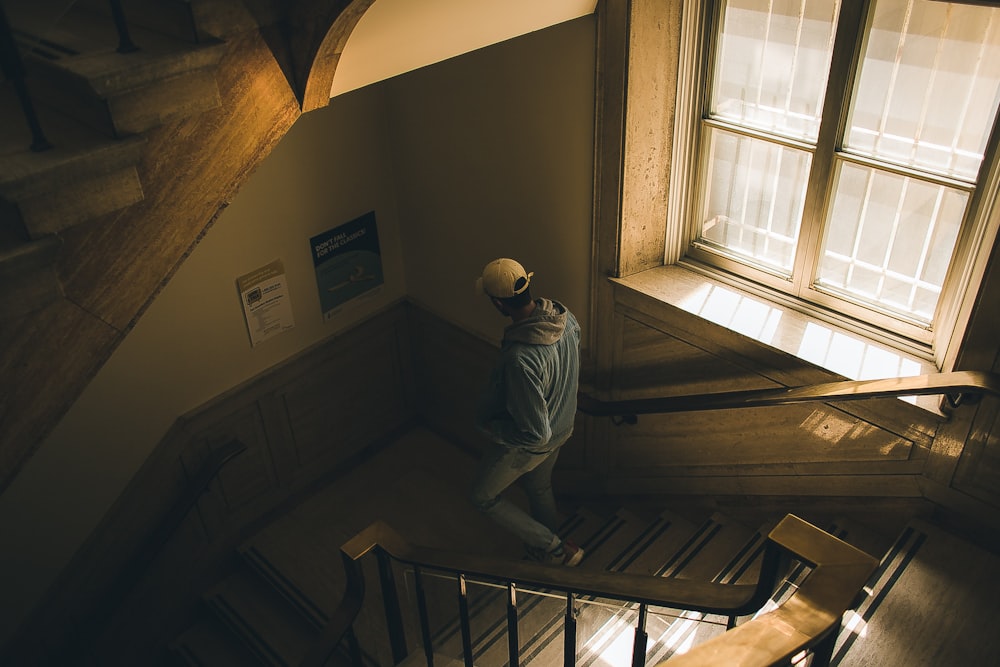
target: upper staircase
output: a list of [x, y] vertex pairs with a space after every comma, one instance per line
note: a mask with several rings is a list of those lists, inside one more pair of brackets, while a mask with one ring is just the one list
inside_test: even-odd
[[12, 75], [0, 90], [0, 117], [6, 119], [0, 130], [0, 202], [0, 273], [9, 279], [14, 289], [5, 289], [0, 297], [0, 314], [10, 320], [47, 304], [63, 293], [53, 266], [61, 232], [123, 209], [144, 199], [145, 193], [138, 169], [147, 146], [142, 133], [168, 122], [196, 116], [221, 105], [214, 71], [225, 50], [220, 40], [198, 33], [189, 1], [125, 3], [126, 16], [132, 19], [120, 35], [107, 1], [87, 0], [71, 3], [48, 0], [28, 2], [5, 0], [2, 4], [9, 21], [24, 74], [24, 88], [36, 115], [40, 134], [33, 135]]
[[323, 8], [322, 3], [227, 0], [0, 0], [11, 29], [0, 32], [10, 38], [0, 49], [4, 64], [0, 97], [0, 355], [0, 494], [5, 490], [56, 423], [77, 398], [246, 179], [302, 113], [286, 64], [292, 60], [287, 39], [270, 40], [287, 13], [309, 4], [300, 20], [308, 23], [313, 5]]

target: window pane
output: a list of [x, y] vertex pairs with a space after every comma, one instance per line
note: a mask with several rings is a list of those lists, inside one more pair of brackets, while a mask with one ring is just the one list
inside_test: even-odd
[[800, 224], [811, 155], [806, 152], [709, 127], [708, 180], [703, 208], [702, 225], [699, 240], [786, 275], [791, 271]]
[[712, 116], [793, 138], [816, 141], [830, 61], [839, 0], [730, 0], [725, 5], [719, 42], [710, 112]]
[[845, 145], [851, 151], [923, 169], [973, 182], [976, 178], [1000, 98], [1000, 9], [920, 0], [877, 0], [871, 32], [864, 51], [858, 87], [854, 98]]
[[927, 324], [931, 322], [968, 200], [968, 194], [945, 186], [880, 171], [864, 166], [841, 162], [837, 172], [831, 217], [825, 236], [816, 285]]

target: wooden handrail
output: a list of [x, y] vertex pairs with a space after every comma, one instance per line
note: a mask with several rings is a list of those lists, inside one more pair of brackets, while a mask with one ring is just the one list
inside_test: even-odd
[[878, 561], [869, 555], [789, 514], [771, 532], [769, 537], [813, 568], [791, 597], [780, 606], [695, 647], [686, 653], [665, 661], [672, 667], [706, 667], [720, 665], [731, 667], [768, 667], [785, 664], [795, 654], [808, 649], [830, 653], [842, 615], [850, 608], [858, 593], [878, 566]]
[[[348, 577], [346, 594], [322, 636], [301, 667], [320, 667], [348, 630], [362, 603], [364, 586], [359, 560], [368, 553], [381, 552], [406, 565], [503, 582], [512, 582], [521, 587], [546, 589], [699, 612], [735, 616], [758, 612], [774, 590], [780, 548], [813, 567], [795, 594], [778, 608], [740, 626], [705, 645], [709, 649], [692, 651], [667, 662], [689, 667], [714, 665], [776, 665], [799, 651], [817, 646], [828, 636], [878, 564], [877, 560], [793, 515], [788, 515], [769, 533], [763, 572], [757, 584], [727, 584], [622, 573], [589, 571], [524, 561], [514, 561], [412, 545], [383, 521], [372, 524], [342, 546], [341, 551]], [[748, 651], [747, 640], [754, 642]]]
[[1000, 396], [1000, 375], [985, 372], [958, 371], [954, 372], [874, 380], [830, 382], [796, 387], [785, 387], [641, 399], [632, 399], [605, 401], [582, 391], [578, 394], [578, 409], [584, 413], [597, 416], [633, 417], [639, 414], [666, 413], [786, 405], [794, 403], [860, 400], [864, 399], [922, 395], [946, 395], [953, 406], [976, 399], [984, 394]]
[[384, 522], [375, 522], [342, 547], [342, 553], [354, 561], [377, 548], [384, 550], [394, 559], [405, 564], [486, 579], [515, 583], [521, 587], [553, 589], [598, 597], [632, 601], [716, 614], [741, 615], [756, 611], [766, 600], [771, 591], [762, 592], [759, 588], [767, 588], [771, 582], [764, 581], [758, 584], [725, 584], [610, 572], [588, 571], [527, 561], [517, 561], [436, 549], [409, 544]]

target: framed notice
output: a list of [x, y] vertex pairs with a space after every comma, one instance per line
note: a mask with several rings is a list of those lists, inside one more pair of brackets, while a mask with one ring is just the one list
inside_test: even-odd
[[319, 293], [321, 309], [324, 319], [328, 319], [344, 304], [363, 295], [373, 295], [383, 284], [384, 278], [374, 210], [353, 220], [311, 238], [310, 243]]
[[249, 335], [252, 346], [294, 327], [294, 321], [283, 264], [280, 259], [252, 272], [237, 278], [237, 286], [240, 294]]

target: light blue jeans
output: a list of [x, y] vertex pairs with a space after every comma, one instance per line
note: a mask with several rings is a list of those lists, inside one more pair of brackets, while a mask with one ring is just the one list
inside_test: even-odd
[[[550, 549], [557, 538], [556, 531], [559, 524], [559, 518], [552, 489], [551, 478], [558, 454], [566, 436], [556, 447], [544, 453], [533, 453], [520, 448], [505, 446], [493, 443], [484, 454], [471, 490], [471, 498], [474, 505], [497, 523], [516, 535], [528, 546], [544, 550]], [[518, 481], [526, 493], [529, 501], [530, 515], [513, 503], [501, 497], [502, 492]]]

